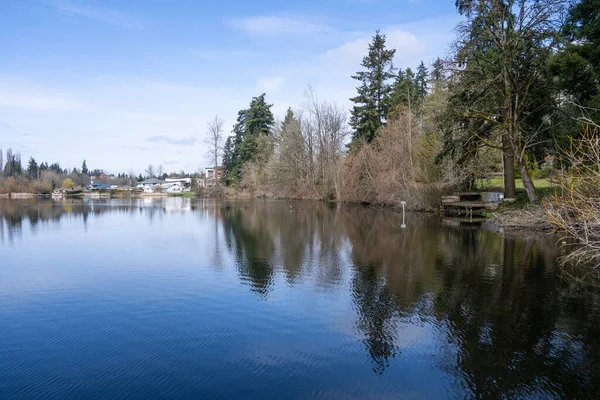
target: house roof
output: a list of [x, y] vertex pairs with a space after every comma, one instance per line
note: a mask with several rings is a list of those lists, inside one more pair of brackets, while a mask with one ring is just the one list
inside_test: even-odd
[[101, 189], [109, 189], [110, 187], [110, 185], [99, 182], [92, 182], [90, 185], [90, 187], [93, 187]]
[[139, 184], [160, 184], [163, 182], [160, 180], [155, 178], [151, 178], [143, 181], [139, 182]]

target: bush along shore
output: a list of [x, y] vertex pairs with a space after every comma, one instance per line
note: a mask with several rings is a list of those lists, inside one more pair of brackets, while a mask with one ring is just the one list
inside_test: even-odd
[[564, 263], [588, 265], [600, 268], [600, 143], [596, 129], [586, 131], [579, 139], [573, 139], [568, 149], [563, 152], [562, 161], [572, 166], [554, 177], [556, 183], [549, 191], [545, 191], [538, 204], [517, 204], [505, 207], [493, 216], [488, 224], [509, 231], [535, 231], [556, 234], [558, 245], [562, 247], [565, 255], [560, 259]]

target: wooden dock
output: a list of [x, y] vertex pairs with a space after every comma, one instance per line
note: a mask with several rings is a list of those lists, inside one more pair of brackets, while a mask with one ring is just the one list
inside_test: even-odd
[[455, 215], [480, 216], [485, 215], [487, 211], [495, 209], [503, 203], [503, 193], [497, 192], [463, 192], [453, 196], [444, 196], [441, 200], [441, 205], [443, 213], [447, 215]]

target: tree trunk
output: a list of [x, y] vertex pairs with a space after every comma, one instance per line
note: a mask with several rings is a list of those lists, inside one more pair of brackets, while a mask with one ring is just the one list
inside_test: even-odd
[[530, 202], [537, 202], [537, 196], [533, 182], [530, 176], [525, 162], [524, 157], [520, 157], [519, 162], [518, 162], [524, 188], [525, 188], [528, 198]]
[[503, 150], [504, 184], [504, 197], [511, 199], [515, 198], [516, 194], [515, 173], [514, 169], [515, 163], [510, 141], [507, 135], [508, 134], [504, 134], [502, 140]]

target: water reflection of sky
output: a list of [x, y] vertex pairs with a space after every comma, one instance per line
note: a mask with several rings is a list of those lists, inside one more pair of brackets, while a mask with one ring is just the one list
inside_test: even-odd
[[[574, 282], [557, 273], [551, 241], [504, 238], [485, 230], [446, 225], [433, 216], [406, 215], [406, 230], [400, 214], [369, 208], [297, 202], [225, 202], [179, 199], [157, 199], [19, 202], [0, 200], [0, 326], [0, 339], [5, 339], [0, 358], [13, 360], [0, 375], [0, 396], [28, 387], [32, 396], [40, 390], [64, 394], [68, 385], [60, 383], [78, 377], [91, 386], [100, 385], [108, 396], [119, 385], [104, 384], [98, 374], [134, 376], [137, 383], [121, 384], [125, 394], [169, 393], [169, 380], [157, 387], [157, 376], [171, 375], [181, 386], [175, 394], [225, 396], [270, 392], [274, 398], [296, 393], [297, 397], [399, 397], [432, 398], [455, 397], [583, 397], [598, 389], [599, 311], [596, 289], [577, 290]], [[44, 379], [44, 369], [63, 365], [63, 375], [54, 384]], [[31, 381], [18, 378], [18, 371], [26, 370]], [[81, 364], [90, 375], [76, 375]], [[82, 350], [76, 357], [70, 353], [74, 345]], [[33, 362], [40, 357], [47, 359], [47, 366]], [[228, 380], [240, 383], [232, 388]]]

